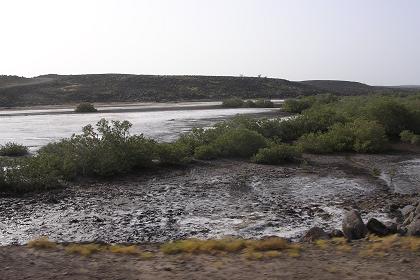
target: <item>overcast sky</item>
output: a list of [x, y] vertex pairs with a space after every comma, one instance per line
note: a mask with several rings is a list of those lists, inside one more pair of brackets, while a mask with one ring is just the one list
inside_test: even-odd
[[33, 76], [50, 73], [67, 74], [101, 73], [164, 74], [230, 75], [254, 76], [259, 75], [296, 80], [319, 79], [336, 79], [360, 81], [375, 85], [420, 84], [420, 0], [35, 0], [0, 0], [0, 74]]

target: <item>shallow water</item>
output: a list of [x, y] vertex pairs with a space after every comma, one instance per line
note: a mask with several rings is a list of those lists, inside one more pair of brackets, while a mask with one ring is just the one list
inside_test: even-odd
[[[88, 124], [94, 124], [102, 118], [110, 120], [129, 120], [133, 125], [131, 131], [134, 135], [142, 133], [146, 136], [163, 141], [171, 141], [177, 138], [180, 134], [190, 130], [192, 127], [205, 127], [210, 126], [216, 122], [230, 118], [238, 114], [247, 114], [254, 115], [273, 114], [280, 109], [250, 108], [189, 110], [188, 107], [199, 106], [211, 106], [218, 105], [218, 102], [188, 102], [190, 103], [172, 104], [160, 104], [159, 111], [119, 112], [80, 114], [65, 114], [57, 113], [67, 109], [19, 110], [17, 115], [0, 115], [0, 145], [9, 142], [16, 142], [28, 146], [31, 150], [35, 150], [48, 143], [54, 141], [70, 136], [74, 133], [79, 133], [82, 127]], [[107, 109], [126, 108], [153, 108], [159, 105], [155, 104], [148, 104], [144, 105], [128, 105], [123, 107], [119, 106], [107, 107]], [[32, 113], [30, 115], [21, 115], [22, 112]], [[164, 107], [172, 109], [166, 111]], [[177, 107], [180, 110], [172, 110]], [[6, 112], [10, 114], [11, 110]]]

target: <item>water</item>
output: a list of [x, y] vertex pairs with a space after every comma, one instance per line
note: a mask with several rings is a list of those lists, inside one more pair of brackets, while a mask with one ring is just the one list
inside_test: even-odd
[[273, 114], [280, 109], [252, 108], [228, 109], [224, 108], [193, 110], [193, 107], [218, 106], [220, 102], [190, 102], [177, 104], [172, 103], [160, 104], [149, 104], [118, 106], [109, 106], [99, 107], [102, 112], [87, 114], [75, 114], [71, 112], [71, 108], [61, 108], [49, 109], [0, 111], [0, 144], [15, 142], [27, 146], [33, 151], [46, 144], [70, 136], [74, 133], [79, 133], [82, 127], [88, 124], [94, 124], [102, 118], [110, 120], [129, 120], [133, 125], [131, 131], [134, 135], [142, 133], [146, 136], [162, 141], [171, 141], [177, 138], [180, 134], [190, 130], [194, 127], [205, 127], [210, 126], [216, 122], [230, 118], [238, 114], [258, 115]]

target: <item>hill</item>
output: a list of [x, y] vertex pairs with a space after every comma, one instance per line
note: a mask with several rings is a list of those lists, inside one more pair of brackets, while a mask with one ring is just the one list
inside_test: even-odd
[[51, 74], [32, 78], [25, 78], [14, 76], [0, 76], [0, 107], [67, 104], [73, 104], [83, 102], [126, 102], [159, 101], [221, 100], [229, 97], [252, 98], [268, 98], [277, 99], [330, 92], [347, 95], [356, 94], [365, 94], [376, 92], [378, 88], [354, 82], [330, 81], [312, 81], [296, 82], [280, 79], [248, 77], [214, 76], [167, 76], [145, 75], [111, 74], [65, 75], [55, 75]]

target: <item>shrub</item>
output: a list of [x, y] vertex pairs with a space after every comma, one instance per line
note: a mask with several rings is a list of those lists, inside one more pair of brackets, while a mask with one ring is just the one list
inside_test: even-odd
[[215, 147], [212, 145], [204, 145], [196, 148], [194, 153], [194, 157], [198, 159], [208, 160], [215, 159], [220, 155], [220, 151]]
[[313, 153], [326, 153], [351, 151], [360, 152], [378, 152], [386, 149], [387, 140], [384, 128], [376, 122], [360, 119], [358, 119], [350, 123], [333, 125], [327, 133], [311, 133], [301, 136], [298, 141], [298, 144], [303, 151]]
[[311, 107], [311, 104], [306, 100], [291, 99], [287, 99], [284, 103], [283, 106], [283, 110], [290, 113], [301, 113], [305, 110]]
[[90, 103], [81, 103], [76, 107], [75, 112], [80, 113], [90, 113], [99, 111], [94, 107], [94, 105]]
[[173, 143], [163, 143], [158, 145], [158, 151], [160, 162], [163, 165], [181, 165], [189, 163], [191, 160], [191, 154], [190, 154], [188, 146], [184, 144], [181, 142], [177, 142]]
[[412, 132], [408, 130], [405, 130], [400, 133], [400, 137], [401, 141], [406, 142], [417, 145], [420, 144], [420, 135], [415, 134]]
[[293, 162], [297, 160], [301, 155], [297, 148], [297, 147], [285, 144], [276, 144], [269, 147], [261, 149], [258, 152], [253, 158], [254, 162], [264, 164], [279, 164], [287, 162]]
[[260, 108], [272, 108], [274, 107], [274, 103], [271, 100], [259, 99], [255, 101], [255, 107]]
[[9, 142], [2, 146], [0, 146], [0, 156], [6, 156], [13, 157], [24, 156], [30, 153], [27, 147], [16, 143]]
[[37, 157], [40, 160], [46, 161], [66, 179], [72, 179], [79, 176], [93, 176], [108, 177], [130, 172], [136, 169], [153, 167], [153, 161], [156, 157], [156, 145], [155, 141], [144, 138], [143, 135], [137, 135], [131, 136], [129, 132], [131, 125], [128, 121], [112, 121], [111, 123], [103, 119], [97, 123], [97, 131], [90, 125], [84, 127], [82, 135], [74, 135], [69, 139], [64, 139], [56, 143], [49, 144], [41, 149]]
[[385, 131], [384, 127], [376, 122], [359, 119], [356, 119], [353, 123], [349, 124], [354, 136], [353, 150], [356, 152], [370, 153], [374, 153], [383, 151], [386, 149], [388, 140]]
[[367, 118], [371, 119], [376, 121], [384, 127], [386, 132], [388, 136], [394, 137], [398, 136], [402, 131], [410, 128], [413, 121], [413, 115], [406, 106], [396, 100], [387, 98], [377, 98], [368, 103], [366, 107], [366, 111]]
[[234, 97], [236, 98], [230, 98], [222, 101], [222, 106], [228, 108], [239, 108], [244, 106], [244, 101], [242, 99], [238, 98]]
[[7, 166], [0, 166], [0, 191], [20, 193], [32, 191], [48, 190], [62, 186], [58, 173], [50, 164], [48, 161], [43, 161], [36, 157], [31, 158], [27, 158], [21, 161], [7, 164]]
[[248, 129], [242, 128], [238, 128], [236, 129], [231, 129], [229, 130], [218, 138], [216, 140], [214, 144], [216, 149], [220, 150], [221, 155], [228, 157], [239, 157], [248, 158], [255, 154], [259, 149], [265, 147], [267, 143], [266, 139], [260, 134], [254, 131]]
[[322, 94], [320, 95], [304, 97], [299, 99], [289, 99], [284, 102], [283, 106], [283, 110], [287, 112], [294, 113], [301, 113], [305, 110], [310, 108], [316, 105], [327, 104], [329, 104], [337, 101], [338, 99], [337, 97], [331, 94]]
[[244, 106], [250, 108], [256, 108], [257, 106], [255, 102], [251, 100], [247, 100], [247, 102], [246, 100]]

